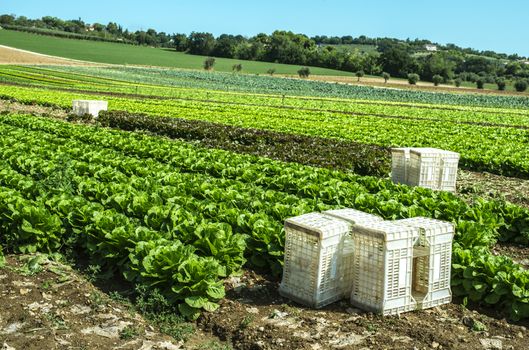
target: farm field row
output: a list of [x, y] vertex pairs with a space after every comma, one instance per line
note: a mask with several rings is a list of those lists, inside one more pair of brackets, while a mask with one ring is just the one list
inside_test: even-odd
[[[465, 106], [473, 106], [472, 110], [494, 111], [493, 107], [504, 109], [509, 108], [525, 108], [529, 106], [529, 97], [503, 96], [490, 96], [471, 94], [430, 93], [405, 90], [344, 85], [294, 79], [213, 72], [188, 71], [150, 68], [100, 67], [45, 67], [47, 68], [6, 66], [0, 68], [0, 80], [13, 81], [63, 87], [76, 87], [114, 91], [119, 88], [120, 92], [137, 93], [173, 97], [178, 97], [188, 89], [203, 89], [230, 92], [229, 97], [236, 97], [235, 91], [245, 96], [262, 93], [280, 95], [274, 97], [282, 99], [284, 94], [290, 98], [296, 96], [302, 96], [305, 101], [309, 98], [333, 98], [333, 103], [343, 102], [348, 103], [353, 99], [371, 101], [377, 104], [389, 104], [393, 102], [436, 105], [461, 109]], [[516, 109], [516, 113], [526, 113], [525, 109]]]
[[0, 130], [4, 137], [0, 141], [0, 226], [7, 234], [0, 237], [0, 244], [8, 251], [54, 251], [65, 247], [82, 249], [106, 268], [123, 274], [130, 281], [158, 288], [188, 316], [193, 317], [201, 310], [214, 310], [223, 293], [221, 279], [238, 270], [248, 257], [250, 265], [272, 268], [276, 273], [280, 271], [284, 239], [282, 224], [285, 218], [308, 212], [348, 206], [393, 219], [423, 215], [450, 221], [457, 225], [454, 252], [453, 290], [456, 294], [493, 305], [498, 304], [515, 319], [529, 317], [529, 273], [505, 257], [492, 255], [489, 250], [498, 238], [527, 236], [529, 214], [526, 210], [507, 203], [479, 201], [470, 206], [450, 193], [437, 193], [423, 189], [394, 185], [389, 181], [222, 151], [203, 149], [188, 144], [145, 135], [72, 124], [26, 115], [1, 115]]
[[[178, 100], [132, 99], [109, 97], [110, 109], [160, 116], [176, 117], [191, 120], [203, 120], [240, 127], [272, 130], [289, 133], [341, 139], [387, 147], [393, 146], [436, 147], [461, 153], [462, 165], [471, 169], [524, 178], [529, 177], [529, 157], [526, 151], [529, 138], [529, 130], [455, 123], [450, 121], [401, 119], [370, 115], [350, 115], [338, 113], [277, 108], [266, 106], [251, 106]], [[0, 94], [7, 98], [14, 98], [22, 102], [57, 105], [69, 109], [72, 99], [98, 99], [95, 95], [53, 91], [31, 88], [0, 86]]]
[[459, 122], [491, 123], [506, 126], [529, 126], [529, 111], [509, 108], [483, 108], [459, 106], [405, 103], [393, 103], [385, 101], [354, 100], [314, 98], [291, 96], [231, 93], [200, 89], [187, 89], [147, 84], [134, 84], [130, 82], [61, 72], [45, 69], [10, 67], [0, 67], [0, 79], [6, 82], [29, 84], [41, 87], [54, 87], [63, 90], [78, 90], [133, 95], [137, 97], [143, 96], [154, 99], [188, 99], [203, 102], [222, 102], [232, 104], [249, 104], [259, 106], [274, 106], [285, 108], [342, 112], [346, 113], [378, 115], [399, 118], [409, 118], [439, 120]]

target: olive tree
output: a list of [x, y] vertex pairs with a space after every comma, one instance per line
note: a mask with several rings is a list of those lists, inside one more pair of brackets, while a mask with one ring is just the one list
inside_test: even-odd
[[213, 69], [213, 67], [215, 63], [215, 58], [211, 57], [209, 57], [204, 61], [203, 65], [204, 69], [209, 71], [209, 70]]
[[409, 73], [407, 77], [410, 85], [416, 85], [416, 83], [420, 80], [420, 76], [418, 74], [414, 73]]
[[515, 82], [514, 86], [517, 92], [523, 92], [527, 90], [528, 85], [526, 81], [522, 80], [519, 80]]
[[355, 74], [357, 78], [358, 83], [359, 82], [361, 77], [363, 77], [365, 75], [364, 71], [360, 70], [361, 71], [357, 71]]
[[299, 77], [304, 78], [308, 78], [310, 74], [310, 69], [307, 67], [303, 67], [297, 71]]
[[443, 77], [437, 74], [432, 77], [432, 80], [435, 86], [437, 86], [443, 81]]

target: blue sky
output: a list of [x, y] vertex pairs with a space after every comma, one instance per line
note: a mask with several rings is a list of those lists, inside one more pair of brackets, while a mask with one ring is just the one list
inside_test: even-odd
[[442, 43], [454, 43], [461, 46], [529, 56], [529, 1], [517, 0], [492, 1], [488, 0], [444, 0], [440, 1], [414, 0], [397, 0], [345, 1], [317, 0], [295, 1], [287, 0], [249, 1], [222, 1], [200, 0], [196, 1], [130, 0], [93, 0], [87, 1], [65, 0], [0, 0], [0, 12], [26, 16], [32, 18], [50, 15], [66, 19], [80, 18], [89, 23], [114, 21], [132, 30], [152, 28], [170, 33], [176, 32], [207, 31], [217, 35], [223, 33], [251, 35], [261, 32], [269, 33], [279, 28], [309, 35], [358, 35], [404, 38], [420, 38]]

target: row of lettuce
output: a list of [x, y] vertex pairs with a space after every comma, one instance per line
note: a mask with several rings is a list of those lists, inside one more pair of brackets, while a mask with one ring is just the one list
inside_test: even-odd
[[[269, 130], [286, 133], [338, 139], [384, 147], [434, 147], [459, 152], [461, 156], [461, 165], [470, 169], [523, 178], [529, 178], [529, 157], [527, 150], [529, 139], [529, 130], [513, 128], [454, 123], [447, 121], [402, 119], [368, 115], [349, 115], [340, 113], [279, 108], [263, 106], [254, 106], [207, 102], [191, 100], [164, 100], [105, 97], [109, 102], [111, 110], [125, 110], [131, 113], [140, 113], [157, 116], [175, 117], [190, 120], [202, 120], [239, 127]], [[98, 99], [97, 95], [82, 94], [69, 92], [49, 91], [42, 89], [7, 86], [0, 86], [0, 97], [30, 103], [59, 106], [63, 108], [70, 108], [72, 99]]]
[[58, 70], [71, 74], [80, 74], [96, 76], [117, 81], [125, 81], [137, 84], [163, 85], [184, 88], [197, 88], [224, 91], [235, 91], [247, 93], [260, 93], [284, 95], [323, 97], [385, 101], [439, 104], [466, 106], [512, 108], [529, 108], [529, 98], [525, 95], [517, 96], [457, 93], [428, 92], [404, 89], [379, 88], [367, 86], [354, 86], [350, 85], [307, 80], [281, 78], [243, 74], [234, 74], [218, 72], [206, 72], [157, 68], [146, 68], [117, 66], [105, 67], [65, 67], [52, 67], [53, 70]]
[[428, 190], [395, 185], [385, 180], [342, 172], [209, 149], [147, 135], [72, 124], [24, 115], [1, 115], [0, 121], [0, 194], [0, 228], [4, 234], [0, 238], [0, 243], [6, 251], [31, 252], [75, 249], [87, 254], [107, 271], [119, 273], [132, 282], [158, 289], [188, 317], [196, 317], [201, 310], [215, 310], [224, 294], [222, 279], [238, 270], [246, 264], [270, 269], [275, 273], [281, 273], [284, 238], [282, 223], [286, 218], [308, 212], [344, 207], [350, 207], [381, 215], [386, 219], [425, 216], [451, 221], [458, 225], [454, 248], [453, 288], [456, 294], [503, 308], [515, 319], [529, 317], [529, 273], [508, 258], [492, 255], [489, 249], [498, 239], [529, 242], [529, 214], [527, 210], [504, 202], [478, 201], [470, 206], [450, 193], [436, 193]]
[[507, 108], [494, 108], [442, 105], [418, 103], [399, 103], [390, 101], [328, 98], [316, 98], [305, 96], [270, 95], [227, 92], [199, 89], [185, 89], [168, 86], [115, 80], [98, 76], [85, 75], [76, 73], [31, 67], [14, 67], [6, 66], [0, 68], [0, 81], [27, 84], [36, 86], [75, 90], [104, 92], [114, 94], [125, 94], [163, 99], [185, 99], [242, 105], [247, 104], [258, 106], [270, 106], [310, 110], [332, 111], [336, 112], [395, 117], [471, 123], [488, 123], [515, 126], [529, 126], [529, 114], [526, 110]]

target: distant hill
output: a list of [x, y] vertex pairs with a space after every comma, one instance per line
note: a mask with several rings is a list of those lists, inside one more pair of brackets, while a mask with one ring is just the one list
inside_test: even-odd
[[[168, 49], [115, 43], [60, 38], [8, 30], [0, 30], [0, 45], [4, 45], [43, 54], [93, 62], [115, 64], [129, 64], [149, 66], [157, 66], [190, 69], [202, 69], [203, 63], [207, 57], [187, 54]], [[276, 74], [296, 74], [301, 66], [272, 63], [240, 60], [236, 59], [217, 58], [215, 63], [214, 70], [219, 71], [230, 72], [235, 64], [242, 64], [242, 72], [256, 74], [267, 74], [268, 69], [274, 69]], [[318, 75], [352, 75], [352, 73], [323, 68], [311, 67], [311, 74]]]

